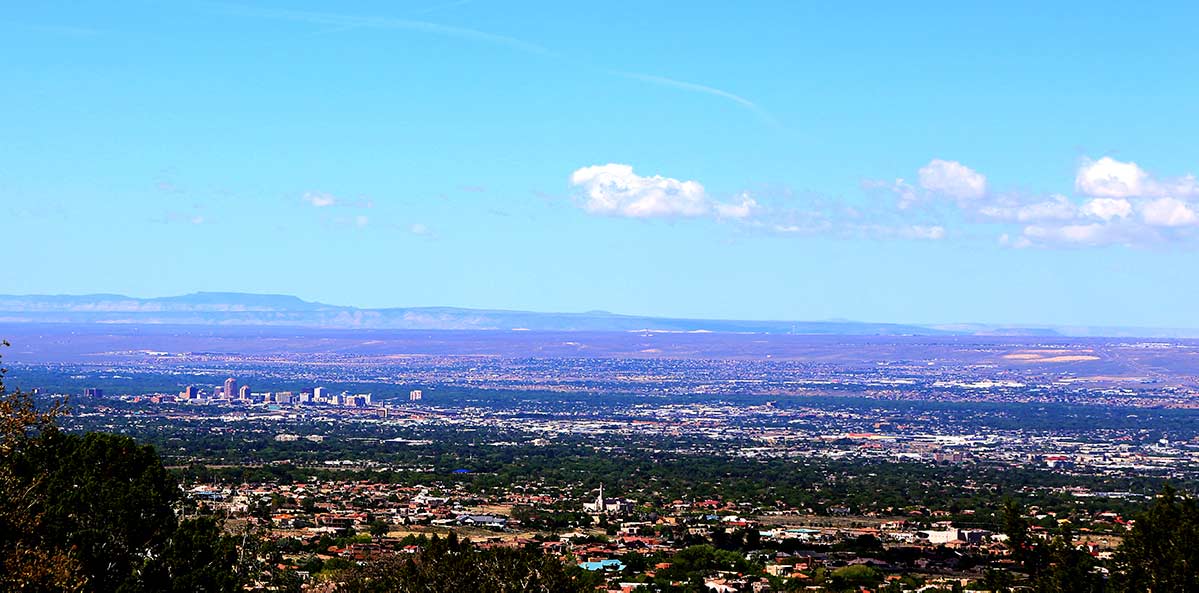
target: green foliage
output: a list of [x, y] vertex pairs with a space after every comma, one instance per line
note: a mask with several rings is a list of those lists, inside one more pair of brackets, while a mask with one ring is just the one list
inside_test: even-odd
[[160, 554], [149, 561], [136, 578], [136, 585], [126, 588], [131, 593], [135, 591], [173, 593], [231, 593], [238, 590], [240, 584], [236, 574], [229, 569], [237, 562], [237, 549], [232, 539], [223, 535], [216, 521], [208, 516], [181, 522], [168, 539]]
[[98, 433], [81, 436], [55, 432], [45, 436], [42, 444], [27, 455], [15, 460], [19, 474], [31, 480], [39, 478], [36, 492], [37, 508], [44, 518], [41, 537], [48, 546], [72, 550], [88, 580], [89, 591], [117, 591], [123, 584], [135, 582], [143, 559], [166, 546], [177, 525], [172, 505], [179, 497], [178, 488], [162, 466], [152, 448], [138, 445], [128, 437]]
[[465, 591], [481, 593], [580, 593], [587, 590], [587, 580], [578, 569], [568, 570], [560, 560], [529, 549], [498, 548], [485, 550], [451, 536], [447, 538], [433, 538], [414, 556], [389, 556], [378, 558], [364, 566], [351, 569], [343, 573], [339, 593], [400, 593], [414, 591], [433, 593], [455, 593]]
[[[1109, 582], [1100, 570], [1099, 562], [1077, 546], [1068, 523], [1050, 538], [1036, 540], [1029, 535], [1029, 523], [1018, 506], [1009, 502], [1004, 507], [1004, 527], [1013, 556], [1027, 576], [1027, 583], [1018, 590], [1029, 589], [1038, 593], [1145, 593], [1178, 593], [1199, 591], [1199, 506], [1194, 498], [1181, 496], [1168, 485], [1148, 510], [1138, 516], [1133, 527], [1117, 551]], [[993, 570], [987, 573], [982, 584], [984, 588], [1000, 592], [1018, 589], [1016, 579], [1009, 573]]]
[[870, 587], [878, 583], [882, 580], [881, 574], [874, 568], [864, 565], [852, 565], [839, 568], [833, 571], [831, 576], [831, 580], [833, 588], [838, 590], [850, 588], [856, 589], [860, 587]]
[[[30, 453], [42, 440], [42, 435], [56, 430], [55, 421], [63, 409], [60, 403], [40, 410], [31, 396], [19, 391], [9, 392], [2, 381], [6, 369], [0, 368], [0, 591], [81, 591], [86, 582], [76, 559], [64, 547], [45, 544], [39, 540], [44, 530], [43, 517], [37, 508], [39, 501], [38, 493], [42, 480], [40, 476], [31, 479], [18, 473], [14, 461]], [[8, 342], [0, 341], [0, 347], [8, 347]]]
[[1163, 490], [1154, 504], [1136, 519], [1135, 523], [1117, 554], [1118, 573], [1114, 579], [1117, 591], [1128, 592], [1178, 593], [1199, 591], [1199, 504], [1194, 497], [1182, 497], [1172, 488], [1168, 487]]

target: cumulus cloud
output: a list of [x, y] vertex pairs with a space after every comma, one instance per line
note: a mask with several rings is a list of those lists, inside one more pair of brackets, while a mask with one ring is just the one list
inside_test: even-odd
[[782, 192], [778, 195], [761, 191], [718, 201], [712, 198], [700, 182], [655, 175], [643, 177], [627, 164], [597, 165], [578, 169], [570, 176], [579, 207], [592, 214], [637, 218], [693, 218], [706, 217], [745, 229], [789, 235], [819, 235], [845, 238], [866, 237], [885, 239], [930, 240], [976, 236], [979, 232], [998, 235], [1000, 244], [1015, 247], [1061, 247], [1138, 246], [1175, 243], [1199, 243], [1199, 183], [1192, 174], [1170, 179], [1155, 178], [1135, 163], [1105, 158], [1083, 161], [1074, 175], [1074, 192], [1070, 195], [997, 191], [991, 188], [985, 175], [957, 161], [937, 158], [918, 170], [912, 183], [899, 176], [892, 181], [863, 181], [862, 189], [895, 195], [894, 204]]
[[1121, 162], [1106, 156], [1097, 160], [1085, 159], [1079, 168], [1075, 180], [1075, 189], [1084, 195], [1109, 198], [1126, 198], [1144, 195], [1148, 174], [1133, 162]]
[[987, 181], [985, 176], [957, 161], [948, 161], [940, 159], [934, 159], [918, 171], [919, 183], [922, 188], [933, 193], [964, 200], [981, 198], [987, 193]]
[[1088, 201], [1082, 206], [1081, 211], [1084, 215], [1099, 218], [1105, 221], [1111, 220], [1114, 218], [1127, 218], [1132, 212], [1132, 205], [1128, 200], [1121, 198], [1096, 198]]
[[1199, 195], [1199, 187], [1193, 175], [1170, 179], [1156, 178], [1135, 162], [1124, 162], [1105, 156], [1098, 159], [1084, 159], [1077, 170], [1074, 184], [1076, 192], [1088, 198], [1079, 205], [1079, 213], [1090, 221], [1085, 224], [1035, 225], [1024, 228], [1016, 246], [1044, 246], [1063, 245], [1078, 246], [1115, 244], [1134, 245], [1152, 244], [1167, 241], [1183, 241], [1196, 239], [1193, 227], [1199, 226], [1199, 216], [1190, 200]]
[[1178, 199], [1166, 197], [1153, 200], [1145, 203], [1141, 208], [1142, 218], [1146, 224], [1161, 227], [1176, 227], [1191, 226], [1199, 223], [1199, 217], [1189, 205]]
[[[1155, 177], [1135, 162], [1123, 162], [1106, 156], [1098, 159], [1083, 159], [1074, 175], [1074, 197], [1056, 194], [1047, 198], [991, 191], [985, 176], [957, 161], [934, 159], [918, 171], [918, 189], [898, 179], [893, 183], [867, 182], [863, 187], [884, 189], [898, 196], [896, 214], [920, 206], [920, 212], [969, 223], [1022, 224], [1022, 228], [1000, 234], [1000, 244], [1018, 247], [1141, 245], [1194, 240], [1199, 240], [1199, 183], [1193, 175], [1165, 179]], [[907, 233], [914, 239], [918, 233]]]
[[702, 184], [697, 181], [684, 181], [659, 175], [646, 177], [636, 174], [631, 165], [611, 163], [580, 168], [570, 175], [570, 184], [580, 190], [581, 205], [588, 213], [635, 218], [696, 217], [714, 215], [724, 218], [745, 219], [757, 208], [757, 202], [746, 194], [742, 194], [738, 203], [732, 204], [719, 202], [710, 198]]
[[722, 218], [741, 219], [745, 219], [751, 216], [759, 207], [758, 202], [744, 192], [739, 196], [740, 202], [736, 204], [714, 203], [714, 207], [717, 215]]
[[1188, 197], [1199, 196], [1199, 182], [1193, 174], [1171, 179], [1160, 179], [1151, 175], [1134, 162], [1124, 162], [1105, 156], [1096, 160], [1084, 159], [1077, 172], [1075, 180], [1075, 189], [1081, 194], [1094, 197], [1115, 198]]

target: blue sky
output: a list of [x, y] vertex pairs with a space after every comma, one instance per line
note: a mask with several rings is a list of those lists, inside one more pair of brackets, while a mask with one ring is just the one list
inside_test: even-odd
[[0, 230], [7, 241], [3, 293], [116, 293], [157, 296], [207, 290], [284, 293], [326, 302], [367, 306], [442, 305], [560, 311], [594, 310], [695, 317], [1199, 327], [1195, 249], [1199, 242], [1199, 85], [1194, 3], [1156, 3], [1151, 10], [1128, 3], [861, 3], [850, 6], [795, 2], [579, 3], [416, 2], [250, 3], [187, 2], [21, 3], [0, 19]]

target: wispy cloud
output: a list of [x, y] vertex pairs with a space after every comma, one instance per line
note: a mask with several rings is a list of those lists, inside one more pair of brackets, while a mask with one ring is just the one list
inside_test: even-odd
[[358, 16], [324, 12], [260, 8], [238, 4], [220, 3], [210, 3], [206, 5], [220, 12], [234, 16], [259, 18], [308, 23], [345, 29], [364, 28], [390, 30], [403, 30], [455, 38], [501, 46], [533, 54], [552, 56], [553, 52], [543, 46], [514, 37], [486, 32], [468, 28], [413, 19], [371, 16]]
[[105, 30], [81, 26], [61, 24], [35, 24], [5, 21], [0, 21], [0, 27], [11, 27], [33, 32], [60, 36], [81, 38], [98, 36], [107, 33]]
[[632, 79], [691, 92], [714, 96], [731, 101], [751, 111], [771, 125], [777, 126], [778, 122], [771, 114], [754, 102], [744, 97], [722, 89], [710, 86], [659, 76], [631, 72], [617, 71], [611, 71], [612, 74]]
[[337, 205], [338, 201], [336, 197], [328, 193], [320, 192], [307, 192], [302, 195], [302, 200], [315, 207], [322, 208]]
[[[455, 38], [506, 47], [526, 53], [549, 57], [562, 58], [566, 57], [542, 45], [511, 36], [499, 34], [463, 27], [407, 18], [351, 15], [325, 12], [261, 8], [239, 4], [210, 2], [205, 5], [224, 14], [235, 16], [300, 22], [331, 27], [326, 33], [334, 33], [361, 28], [403, 30]], [[662, 76], [625, 71], [607, 70], [608, 74], [688, 92], [712, 96], [732, 102], [753, 113], [769, 125], [777, 127], [781, 124], [773, 115], [752, 100], [727, 90], [703, 84]], [[426, 12], [468, 4], [469, 0], [465, 0], [434, 7]]]
[[172, 211], [165, 214], [160, 218], [153, 221], [165, 224], [185, 224], [198, 225], [205, 224], [209, 220], [203, 215], [195, 212], [191, 213]]
[[419, 14], [422, 15], [450, 9], [458, 7], [472, 3], [473, 0], [457, 0], [457, 1], [440, 4], [415, 12], [415, 14]]

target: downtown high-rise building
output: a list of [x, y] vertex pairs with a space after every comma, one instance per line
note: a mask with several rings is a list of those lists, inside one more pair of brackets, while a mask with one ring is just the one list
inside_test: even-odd
[[237, 381], [231, 377], [225, 380], [223, 390], [223, 397], [226, 399], [232, 399], [237, 393]]

